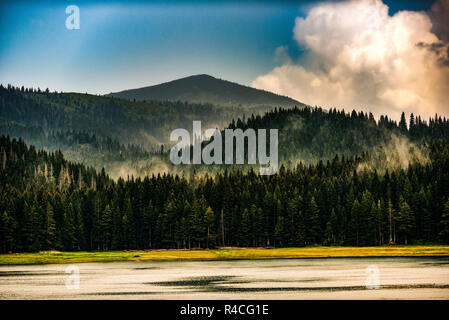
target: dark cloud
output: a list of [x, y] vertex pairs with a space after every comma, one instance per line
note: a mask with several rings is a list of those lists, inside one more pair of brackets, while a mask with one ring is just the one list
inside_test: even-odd
[[447, 43], [442, 42], [428, 43], [418, 42], [417, 45], [419, 47], [428, 50], [436, 55], [438, 63], [442, 65], [443, 66], [449, 67], [449, 44]]
[[437, 35], [440, 40], [445, 41], [449, 41], [449, 0], [437, 0], [432, 6], [428, 14], [431, 19], [432, 25], [432, 31]]

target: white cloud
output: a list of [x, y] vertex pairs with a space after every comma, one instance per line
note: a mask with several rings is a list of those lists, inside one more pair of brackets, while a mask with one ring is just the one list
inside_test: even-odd
[[350, 109], [362, 109], [378, 115], [386, 113], [397, 119], [402, 111], [418, 113], [424, 116], [432, 116], [437, 112], [445, 115], [449, 115], [449, 85], [448, 44], [437, 37], [432, 31], [432, 22], [426, 12], [401, 11], [392, 16], [388, 16], [388, 7], [379, 0], [358, 0], [335, 3], [322, 3], [311, 8], [306, 17], [296, 19], [293, 31], [295, 40], [308, 53], [295, 64], [285, 58], [286, 49], [278, 49], [277, 55], [283, 55], [284, 63], [270, 72], [255, 79], [252, 86], [292, 97], [307, 104]]

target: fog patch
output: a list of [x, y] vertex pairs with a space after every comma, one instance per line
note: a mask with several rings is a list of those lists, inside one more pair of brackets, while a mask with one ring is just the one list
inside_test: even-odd
[[403, 136], [399, 136], [393, 133], [389, 142], [381, 145], [370, 152], [368, 159], [360, 163], [357, 168], [357, 172], [378, 170], [381, 174], [387, 170], [391, 171], [399, 169], [406, 169], [411, 165], [418, 163], [424, 165], [430, 163], [429, 152], [425, 146], [419, 146]]

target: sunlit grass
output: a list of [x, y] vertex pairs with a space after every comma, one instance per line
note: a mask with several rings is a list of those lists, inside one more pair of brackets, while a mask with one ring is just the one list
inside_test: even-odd
[[264, 248], [229, 248], [206, 250], [169, 250], [147, 251], [109, 251], [75, 252], [44, 251], [37, 253], [22, 253], [0, 254], [0, 265], [25, 264], [77, 263], [92, 262], [144, 261], [163, 261], [186, 260], [221, 260], [244, 259], [273, 259], [306, 258], [347, 257], [370, 257], [433, 256], [449, 256], [449, 246], [441, 245], [410, 245], [408, 246], [353, 247], [326, 247], [322, 246], [314, 247], [288, 248], [276, 248], [272, 249]]

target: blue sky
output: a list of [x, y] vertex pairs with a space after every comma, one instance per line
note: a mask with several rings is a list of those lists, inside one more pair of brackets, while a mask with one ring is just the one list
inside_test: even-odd
[[[248, 85], [257, 77], [272, 70], [278, 63], [274, 60], [276, 47], [288, 46], [289, 55], [295, 58], [302, 54], [292, 35], [296, 17], [304, 17], [315, 1], [293, 1], [229, 2], [186, 1], [152, 2], [136, 1], [132, 2], [84, 1], [74, 1], [67, 2], [0, 2], [0, 83], [45, 88], [61, 91], [72, 91], [104, 94], [109, 92], [155, 84], [194, 74], [206, 73], [224, 79]], [[400, 10], [427, 10], [433, 1], [383, 1], [390, 6], [390, 14]], [[79, 30], [67, 30], [65, 26], [65, 7], [75, 3], [80, 9], [81, 26]]]

